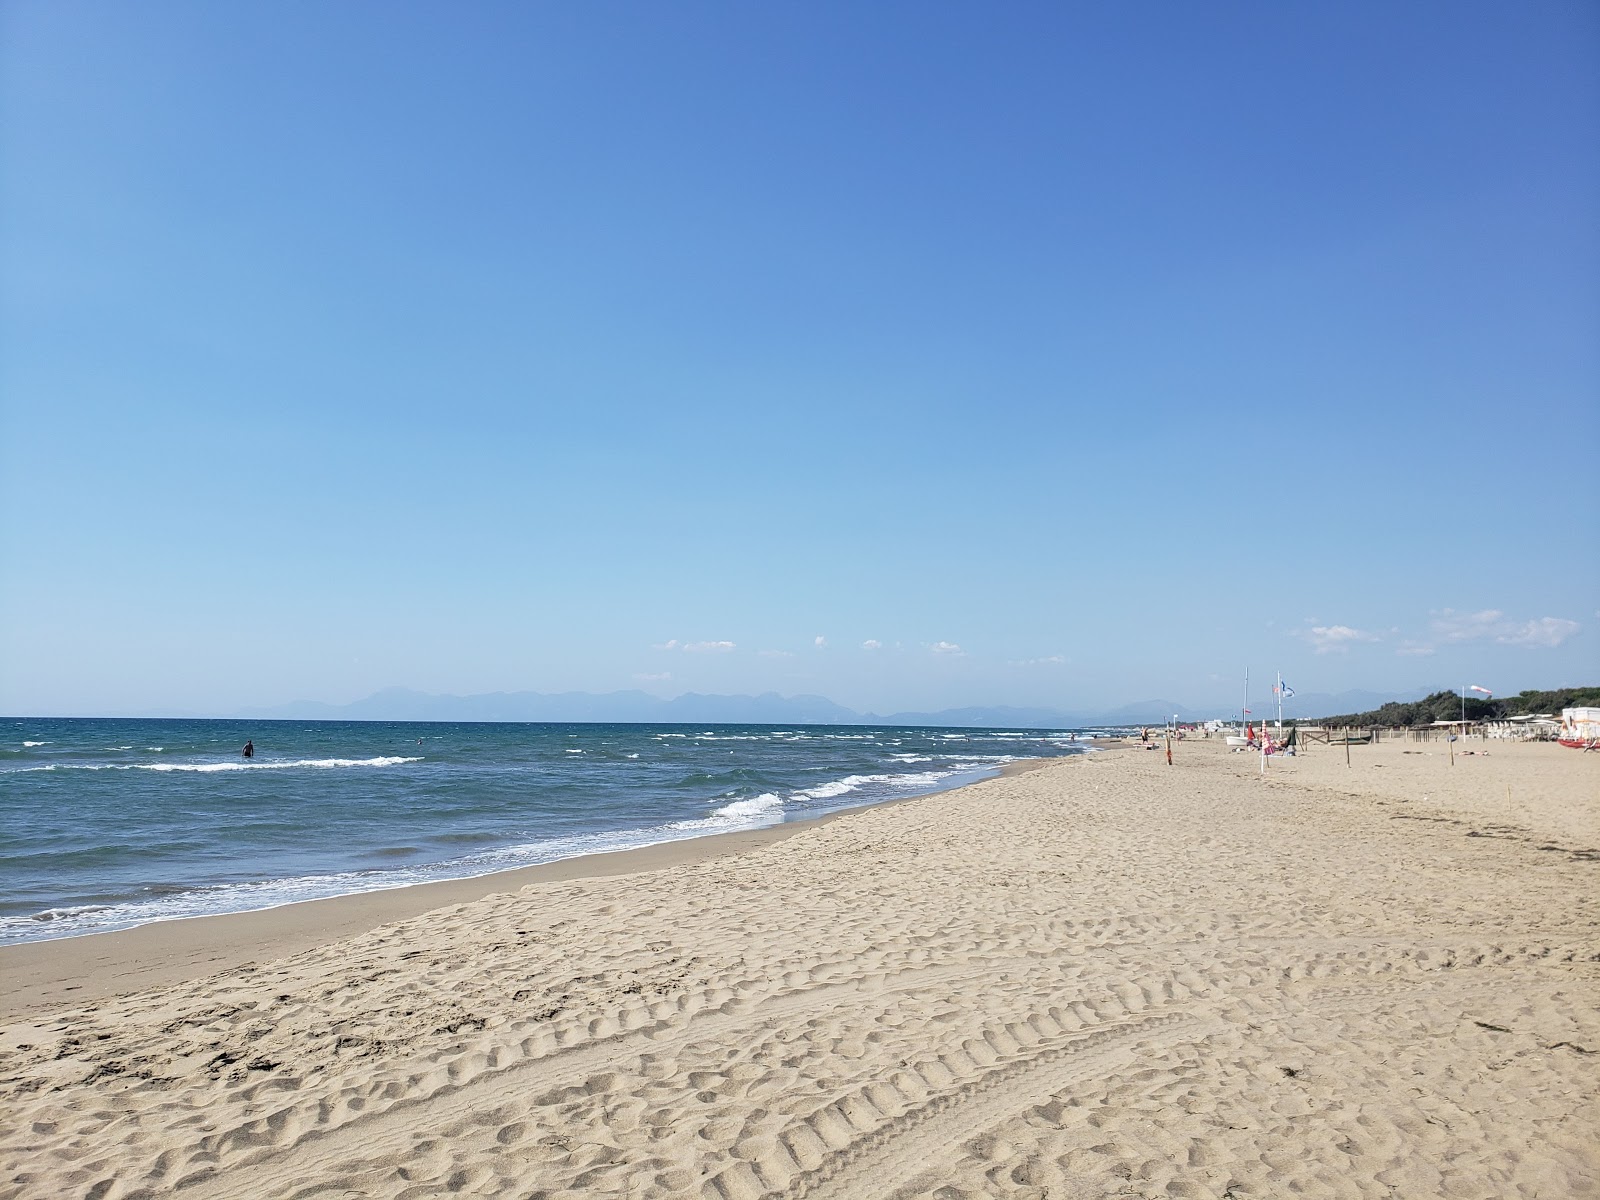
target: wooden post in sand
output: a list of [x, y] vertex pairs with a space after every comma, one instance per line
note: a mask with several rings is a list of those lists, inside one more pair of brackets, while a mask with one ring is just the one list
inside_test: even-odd
[[1166, 761], [1169, 768], [1172, 764], [1172, 754], [1171, 735], [1169, 730], [1166, 736]]
[[1348, 728], [1346, 729], [1344, 741], [1346, 753], [1347, 767], [1351, 766], [1350, 759], [1350, 741]]

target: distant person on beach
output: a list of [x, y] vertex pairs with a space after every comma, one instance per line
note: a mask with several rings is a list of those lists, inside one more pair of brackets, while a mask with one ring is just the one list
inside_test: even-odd
[[253, 741], [248, 739], [242, 751], [243, 758], [253, 758], [254, 752]]

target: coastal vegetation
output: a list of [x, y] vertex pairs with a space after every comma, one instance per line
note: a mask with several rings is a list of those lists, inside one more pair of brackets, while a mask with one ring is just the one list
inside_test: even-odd
[[1600, 686], [1563, 688], [1552, 690], [1525, 690], [1512, 697], [1483, 699], [1468, 695], [1464, 703], [1460, 692], [1440, 691], [1414, 702], [1389, 702], [1375, 710], [1323, 718], [1317, 723], [1325, 725], [1407, 727], [1430, 725], [1434, 722], [1466, 719], [1470, 721], [1491, 721], [1529, 714], [1557, 714], [1566, 707], [1600, 706]]

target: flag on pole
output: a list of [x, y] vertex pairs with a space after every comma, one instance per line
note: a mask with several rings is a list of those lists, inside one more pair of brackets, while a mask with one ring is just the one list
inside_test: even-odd
[[1482, 693], [1486, 696], [1492, 696], [1492, 692], [1490, 689], [1482, 687], [1478, 685], [1470, 685], [1470, 690]]
[[1285, 699], [1293, 697], [1295, 693], [1293, 689], [1286, 682], [1281, 684], [1281, 694]]

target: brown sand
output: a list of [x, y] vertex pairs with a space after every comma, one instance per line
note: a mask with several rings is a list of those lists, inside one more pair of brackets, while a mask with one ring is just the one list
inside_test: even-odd
[[1168, 767], [1159, 751], [1097, 755], [719, 850], [684, 846], [637, 873], [579, 878], [498, 876], [427, 910], [420, 890], [361, 898], [371, 909], [305, 906], [0, 952], [0, 1198], [87, 1196], [605, 1196], [1341, 1196], [1562, 1197], [1600, 1194], [1600, 823], [1600, 758], [1548, 745], [1499, 745], [1450, 765], [1442, 745], [1338, 748], [1271, 764], [1189, 740]]

